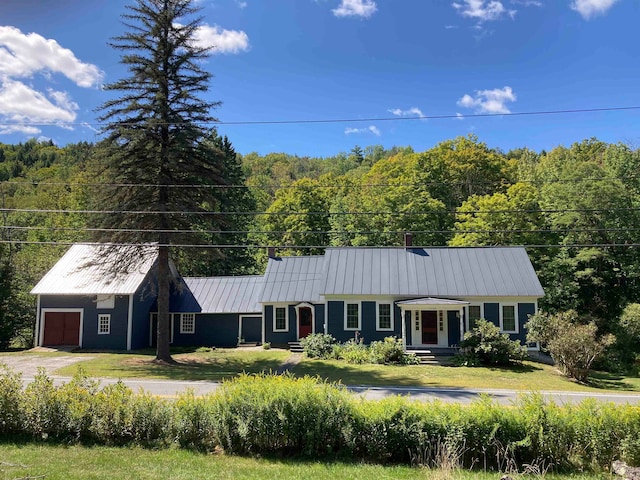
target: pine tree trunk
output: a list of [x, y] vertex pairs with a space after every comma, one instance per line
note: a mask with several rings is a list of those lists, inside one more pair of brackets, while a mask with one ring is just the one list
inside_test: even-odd
[[169, 314], [170, 304], [170, 290], [171, 274], [169, 266], [169, 248], [165, 245], [160, 245], [158, 253], [158, 313], [157, 344], [156, 361], [173, 362], [170, 352], [170, 318]]

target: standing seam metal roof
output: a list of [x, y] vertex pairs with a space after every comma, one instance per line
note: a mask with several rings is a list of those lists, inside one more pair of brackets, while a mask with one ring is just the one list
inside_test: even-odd
[[263, 281], [263, 276], [235, 276], [231, 277], [183, 278], [193, 297], [183, 296], [184, 300], [180, 306], [180, 311], [202, 313], [261, 313], [262, 309], [257, 300]]
[[324, 256], [306, 256], [302, 257], [284, 257], [270, 258], [265, 272], [263, 289], [258, 300], [263, 303], [296, 302], [315, 302], [320, 301], [320, 287], [324, 280], [323, 269], [325, 259]]
[[[323, 295], [383, 295], [436, 297], [501, 296], [519, 296], [542, 297], [544, 292], [525, 249], [521, 247], [454, 248], [345, 248], [328, 248], [325, 254], [325, 275], [318, 292]], [[370, 290], [363, 290], [363, 285], [371, 286]], [[369, 276], [380, 279], [372, 282]], [[267, 296], [263, 294], [262, 301], [266, 301]], [[366, 261], [366, 272], [363, 267]]]

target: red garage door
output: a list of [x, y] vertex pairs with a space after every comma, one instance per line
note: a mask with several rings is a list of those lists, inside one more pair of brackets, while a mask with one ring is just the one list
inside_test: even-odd
[[44, 335], [43, 346], [70, 345], [79, 345], [80, 321], [80, 312], [45, 312], [44, 331]]

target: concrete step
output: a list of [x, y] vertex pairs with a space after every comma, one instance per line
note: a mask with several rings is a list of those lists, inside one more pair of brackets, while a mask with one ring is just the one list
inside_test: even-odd
[[294, 353], [303, 353], [304, 349], [300, 343], [301, 342], [296, 341], [294, 342], [288, 342], [289, 350]]

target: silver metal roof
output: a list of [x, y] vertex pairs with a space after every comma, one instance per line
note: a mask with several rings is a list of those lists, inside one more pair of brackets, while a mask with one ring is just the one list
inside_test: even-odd
[[181, 305], [180, 311], [187, 312], [218, 313], [261, 313], [262, 309], [258, 299], [258, 295], [262, 286], [263, 276], [236, 276], [232, 277], [183, 278], [193, 297], [187, 297], [197, 305]]
[[323, 295], [376, 295], [430, 297], [472, 297], [519, 296], [542, 297], [544, 292], [525, 249], [521, 247], [488, 247], [480, 248], [329, 248], [325, 254], [325, 278], [320, 290]]
[[298, 257], [283, 257], [269, 258], [264, 278], [264, 288], [259, 298], [260, 302], [267, 303], [290, 302], [313, 302], [320, 301], [320, 288], [323, 282], [323, 265], [325, 260], [324, 256], [302, 256]]
[[126, 266], [126, 271], [122, 271], [122, 254], [125, 254], [125, 247], [108, 247], [112, 250], [104, 250], [105, 246], [93, 244], [77, 244], [72, 246], [54, 266], [31, 291], [32, 294], [47, 295], [94, 295], [98, 294], [119, 295], [126, 295], [135, 293], [147, 274], [152, 268], [157, 257], [157, 247], [153, 246], [136, 247], [134, 259]]

